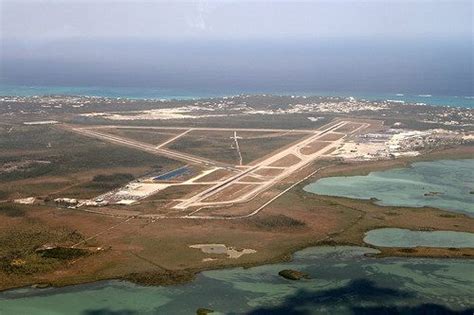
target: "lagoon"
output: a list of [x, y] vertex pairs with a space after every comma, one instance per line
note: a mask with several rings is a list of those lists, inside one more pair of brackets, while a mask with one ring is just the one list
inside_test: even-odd
[[376, 204], [390, 206], [422, 207], [428, 206], [456, 212], [464, 213], [470, 216], [474, 216], [474, 159], [464, 159], [462, 160], [444, 160], [414, 163], [408, 168], [401, 168], [382, 171], [372, 172], [365, 176], [347, 176], [323, 178], [305, 187], [304, 190], [315, 194], [368, 200], [376, 197]]
[[[453, 311], [462, 311], [470, 315], [474, 310], [474, 272], [474, 261], [467, 259], [378, 258], [370, 257], [377, 250], [359, 247], [321, 247], [306, 249], [296, 253], [292, 262], [260, 266], [247, 269], [239, 268], [203, 272], [191, 283], [166, 287], [147, 287], [119, 281], [107, 281], [61, 288], [33, 289], [28, 288], [8, 291], [0, 293], [0, 314], [7, 314], [162, 314], [195, 314], [197, 308], [203, 307], [215, 310], [217, 314], [339, 314], [420, 313], [427, 312], [443, 314]], [[277, 275], [281, 269], [295, 269], [310, 274], [311, 280], [290, 281]]]

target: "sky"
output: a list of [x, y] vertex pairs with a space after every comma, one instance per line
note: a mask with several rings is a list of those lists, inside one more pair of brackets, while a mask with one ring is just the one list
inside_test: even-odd
[[431, 89], [446, 93], [470, 93], [472, 84], [474, 10], [472, 1], [456, 0], [369, 0], [361, 1], [333, 0], [299, 1], [266, 0], [254, 1], [185, 1], [39, 0], [0, 0], [0, 82], [19, 84], [107, 85], [182, 87], [241, 87], [250, 86], [316, 89], [358, 89], [389, 90], [406, 89], [414, 84], [424, 90]]
[[356, 0], [352, 1], [336, 0], [310, 1], [225, 1], [153, 1], [69, 0], [65, 1], [51, 0], [1, 0], [2, 39], [50, 40], [77, 37], [90, 39], [108, 37], [125, 37], [163, 39], [181, 39], [198, 38], [202, 40], [211, 39], [269, 39], [359, 37], [379, 36], [400, 38], [413, 37], [465, 37], [472, 34], [473, 20], [473, 1], [455, 0], [442, 1], [438, 0]]

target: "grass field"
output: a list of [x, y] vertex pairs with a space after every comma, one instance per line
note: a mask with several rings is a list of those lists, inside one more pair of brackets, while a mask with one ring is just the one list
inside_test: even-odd
[[177, 130], [164, 130], [142, 129], [137, 129], [133, 128], [129, 129], [123, 128], [104, 128], [99, 131], [104, 132], [122, 137], [131, 139], [150, 144], [157, 145], [173, 137], [182, 132], [183, 131]]
[[270, 154], [275, 151], [288, 145], [296, 141], [301, 140], [304, 134], [293, 134], [277, 135], [277, 133], [274, 137], [256, 138], [244, 138], [239, 140], [240, 148], [242, 153], [243, 163], [247, 164]]
[[271, 166], [278, 167], [287, 167], [295, 164], [301, 161], [302, 160], [298, 157], [292, 154], [289, 154], [271, 164]]
[[318, 139], [318, 140], [323, 141], [333, 141], [341, 139], [346, 134], [338, 133], [327, 133]]
[[[234, 133], [231, 131], [192, 131], [169, 145], [169, 149], [180, 151], [218, 161], [233, 164], [239, 164], [239, 157], [233, 137]], [[244, 165], [250, 163], [302, 138], [305, 134], [299, 134], [268, 132], [257, 132], [237, 131], [238, 142], [242, 156], [242, 161]]]
[[238, 152], [236, 150], [233, 146], [235, 142], [230, 138], [233, 136], [233, 132], [218, 131], [192, 131], [173, 142], [168, 146], [170, 149], [187, 153], [217, 161], [232, 164], [237, 164], [239, 160]]
[[336, 129], [335, 132], [345, 133], [349, 133], [353, 131], [362, 126], [362, 124], [360, 123], [350, 123]]
[[234, 173], [228, 170], [224, 169], [218, 169], [209, 174], [202, 177], [196, 180], [197, 183], [204, 182], [210, 182], [220, 180], [228, 177], [234, 174]]
[[310, 143], [307, 146], [302, 148], [300, 152], [303, 154], [308, 155], [309, 155], [313, 154], [321, 150], [332, 143], [328, 142], [318, 141], [314, 141]]

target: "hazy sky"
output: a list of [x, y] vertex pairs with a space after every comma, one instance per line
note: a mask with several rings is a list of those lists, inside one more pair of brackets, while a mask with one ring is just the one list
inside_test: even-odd
[[165, 88], [248, 89], [289, 89], [357, 91], [416, 91], [421, 94], [450, 94], [473, 95], [473, 0], [403, 0], [245, 1], [188, 1], [36, 0], [0, 0], [0, 83], [36, 85], [62, 85], [145, 86]]
[[45, 40], [75, 37], [92, 38], [111, 37], [160, 38], [187, 39], [191, 37], [202, 39], [249, 39], [353, 37], [369, 37], [373, 36], [394, 37], [463, 37], [472, 36], [473, 20], [473, 6], [471, 0], [376, 0], [268, 1], [225, 1], [149, 1], [135, 0], [123, 1], [101, 0], [69, 0], [65, 1], [51, 0], [0, 0], [1, 5], [2, 31], [2, 39], [36, 39]]

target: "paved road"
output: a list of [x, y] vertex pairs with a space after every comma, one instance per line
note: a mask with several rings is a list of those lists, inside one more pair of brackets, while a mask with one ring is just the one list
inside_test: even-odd
[[224, 167], [225, 168], [233, 168], [233, 166], [231, 165], [187, 154], [166, 149], [149, 144], [121, 137], [100, 132], [92, 129], [86, 128], [74, 127], [66, 125], [62, 125], [62, 127], [73, 132], [86, 136], [134, 148], [147, 152], [176, 159], [195, 164]]
[[166, 141], [162, 143], [157, 146], [156, 147], [156, 148], [160, 148], [164, 147], [170, 143], [180, 138], [195, 129], [191, 128], [189, 129], [188, 129], [174, 137], [173, 137]]
[[274, 129], [252, 128], [229, 128], [195, 127], [180, 127], [158, 126], [136, 126], [114, 125], [102, 125], [98, 126], [96, 125], [88, 127], [90, 129], [102, 129], [106, 128], [123, 129], [154, 129], [161, 130], [159, 129], [166, 130], [184, 130], [191, 129], [199, 131], [239, 131], [262, 132], [282, 132], [305, 133], [313, 133], [318, 130], [302, 129]]

